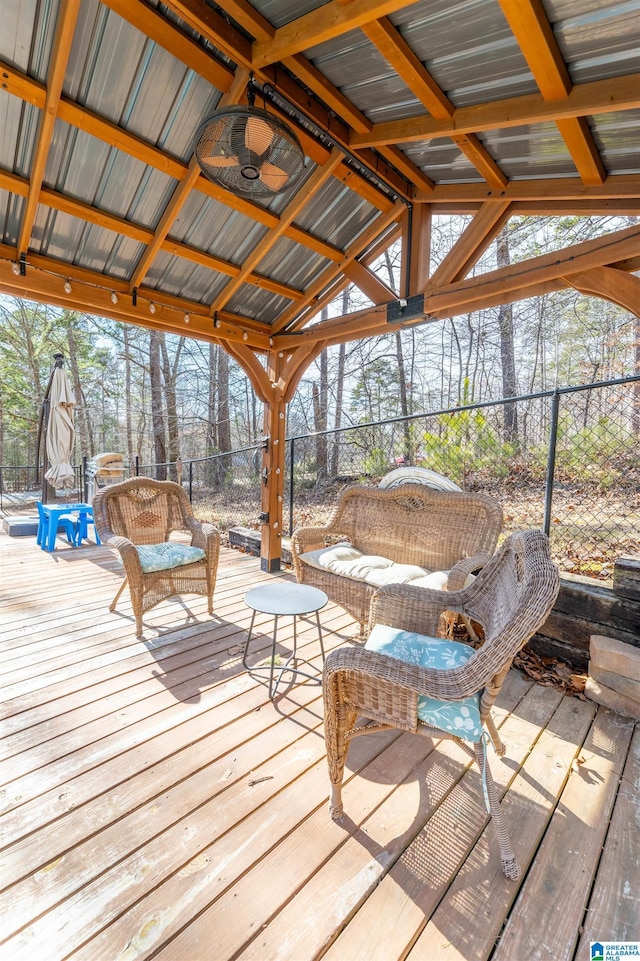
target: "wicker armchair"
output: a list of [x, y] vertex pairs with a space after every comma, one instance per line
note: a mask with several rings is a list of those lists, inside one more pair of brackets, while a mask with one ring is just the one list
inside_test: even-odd
[[[500, 756], [505, 750], [489, 713], [516, 653], [545, 621], [559, 592], [559, 576], [550, 556], [547, 539], [540, 530], [511, 534], [469, 587], [448, 594], [404, 585], [392, 585], [377, 592], [372, 602], [370, 624], [372, 629], [365, 648], [340, 648], [327, 655], [324, 670], [325, 735], [331, 787], [330, 810], [334, 820], [342, 815], [341, 785], [349, 743], [354, 736], [393, 728], [438, 738], [451, 737], [478, 762], [483, 778], [485, 801], [496, 831], [505, 875], [515, 881], [521, 872], [509, 840], [485, 752], [487, 733]], [[467, 615], [483, 627], [484, 641], [479, 649], [433, 636], [443, 609]]]
[[[102, 542], [118, 551], [125, 569], [125, 578], [110, 606], [112, 612], [127, 582], [136, 622], [136, 636], [141, 637], [143, 614], [164, 599], [174, 595], [193, 593], [208, 596], [208, 613], [213, 614], [212, 600], [216, 577], [220, 544], [220, 533], [210, 524], [200, 522], [194, 518], [190, 502], [182, 487], [170, 481], [158, 481], [145, 477], [137, 477], [103, 489], [94, 496], [93, 505], [95, 528]], [[191, 546], [169, 539], [173, 530], [191, 533]]]
[[[447, 591], [463, 588], [468, 575], [480, 569], [493, 554], [503, 523], [501, 504], [488, 495], [471, 492], [444, 492], [415, 482], [390, 489], [353, 486], [340, 493], [335, 511], [324, 526], [299, 528], [293, 533], [291, 545], [294, 570], [298, 581], [321, 589], [359, 622], [362, 632], [368, 620], [371, 600], [379, 584], [323, 567], [320, 556], [324, 549], [334, 550], [344, 541], [373, 560], [387, 559], [397, 566], [399, 583], [414, 576], [431, 572], [441, 573]], [[429, 581], [428, 586], [438, 586]]]

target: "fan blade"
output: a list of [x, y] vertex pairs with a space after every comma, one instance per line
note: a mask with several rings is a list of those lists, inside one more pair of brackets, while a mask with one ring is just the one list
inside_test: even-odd
[[260, 165], [260, 179], [268, 188], [275, 192], [282, 189], [286, 186], [288, 179], [288, 175], [286, 171], [266, 161]]
[[252, 116], [248, 118], [244, 133], [245, 147], [260, 157], [266, 152], [273, 142], [274, 136], [274, 132], [267, 122], [258, 117]]
[[221, 154], [212, 154], [208, 156], [202, 156], [201, 160], [212, 167], [217, 167], [222, 168], [236, 166], [239, 162], [238, 158], [234, 156], [228, 156]]

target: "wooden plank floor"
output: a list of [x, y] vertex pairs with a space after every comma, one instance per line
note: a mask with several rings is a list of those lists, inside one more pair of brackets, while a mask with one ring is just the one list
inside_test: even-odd
[[[487, 825], [479, 775], [456, 745], [396, 733], [362, 738], [352, 746], [344, 795], [346, 817], [337, 825], [328, 816], [320, 687], [310, 682], [283, 685], [274, 704], [266, 696], [265, 681], [246, 674], [239, 658], [250, 618], [242, 597], [251, 586], [271, 580], [255, 559], [227, 549], [222, 554], [212, 620], [201, 597], [167, 601], [146, 615], [144, 637], [136, 640], [126, 593], [115, 613], [107, 609], [122, 576], [118, 562], [107, 548], [61, 546], [49, 556], [31, 538], [0, 537], [0, 626], [2, 733], [0, 749], [1, 961], [132, 961], [143, 958], [201, 961], [236, 958], [345, 961], [441, 959], [588, 959], [590, 940], [640, 939], [640, 729], [634, 722], [510, 673], [496, 714], [508, 749], [504, 760], [489, 756], [523, 874], [520, 883], [502, 877], [491, 825]], [[340, 608], [329, 606], [322, 614], [327, 649], [350, 642], [356, 627]], [[301, 622], [301, 653], [320, 669], [320, 655], [314, 623]], [[270, 620], [262, 620], [253, 656], [257, 662], [268, 651]], [[285, 652], [291, 632], [285, 619], [279, 638]]]

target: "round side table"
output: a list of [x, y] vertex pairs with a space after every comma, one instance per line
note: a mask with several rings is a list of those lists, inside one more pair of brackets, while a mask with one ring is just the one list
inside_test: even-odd
[[[295, 583], [279, 582], [254, 588], [245, 594], [244, 601], [252, 611], [250, 626], [244, 649], [242, 661], [245, 668], [250, 673], [261, 670], [269, 670], [269, 697], [273, 699], [282, 676], [285, 671], [306, 677], [321, 685], [321, 678], [288, 665], [295, 661], [297, 644], [296, 625], [296, 618], [301, 615], [315, 613], [323, 663], [325, 657], [319, 612], [328, 602], [328, 597], [324, 592], [316, 588]], [[256, 613], [272, 614], [274, 618], [270, 664], [250, 668], [246, 661], [249, 644], [252, 636]], [[278, 622], [280, 616], [293, 616], [293, 649], [284, 665], [275, 665]], [[274, 686], [275, 671], [280, 672]]]

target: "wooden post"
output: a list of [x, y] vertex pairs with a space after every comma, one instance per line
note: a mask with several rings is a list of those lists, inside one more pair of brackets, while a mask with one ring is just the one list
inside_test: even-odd
[[[276, 369], [269, 364], [269, 374], [274, 376], [271, 382], [272, 397], [264, 404], [264, 428], [262, 470], [261, 522], [261, 570], [269, 572], [280, 571], [281, 559], [281, 541], [283, 526], [286, 418], [286, 406], [283, 396], [282, 383]], [[271, 353], [268, 360], [274, 359]]]
[[261, 473], [261, 569], [268, 572], [278, 572], [281, 564], [281, 541], [283, 529], [286, 417], [286, 406], [291, 398], [304, 371], [325, 346], [324, 342], [307, 345], [289, 351], [269, 350], [265, 369], [249, 346], [218, 342], [233, 356], [246, 372], [260, 400], [264, 403], [262, 468]]

